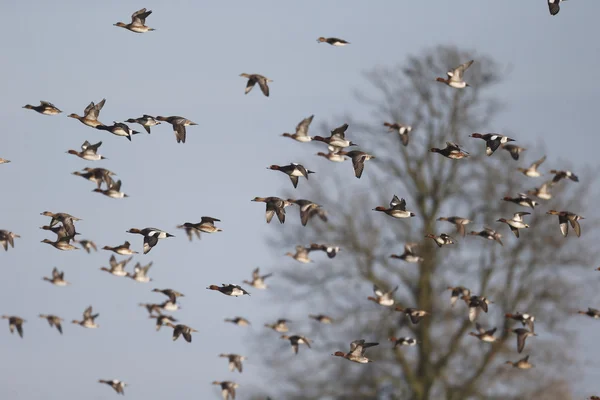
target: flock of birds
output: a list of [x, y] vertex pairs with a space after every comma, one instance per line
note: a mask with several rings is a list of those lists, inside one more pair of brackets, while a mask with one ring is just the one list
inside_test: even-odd
[[[297, 124], [295, 132], [281, 135], [302, 143], [314, 141], [326, 144], [329, 151], [316, 153], [332, 162], [343, 162], [348, 158], [352, 160], [355, 177], [361, 178], [366, 162], [376, 157], [360, 150], [347, 150], [358, 145], [345, 137], [350, 125], [344, 124], [332, 130], [329, 137], [309, 136], [309, 128], [314, 116], [310, 115]], [[43, 242], [63, 251], [78, 249], [73, 243], [78, 244], [88, 253], [99, 250], [92, 240], [77, 239], [75, 223], [81, 219], [66, 213], [44, 211], [42, 215], [51, 218], [49, 224], [40, 228], [56, 234], [55, 241], [44, 238]], [[140, 304], [156, 322], [156, 331], [165, 325], [173, 329], [172, 339], [177, 340], [181, 335], [186, 342], [192, 342], [192, 334], [198, 330], [179, 322], [171, 315], [164, 313], [179, 310], [178, 298], [185, 295], [175, 290], [154, 288], [152, 292], [161, 293], [168, 299], [161, 303]], [[475, 331], [468, 334], [484, 342], [492, 343], [498, 339], [495, 335], [497, 328], [486, 328], [475, 321], [481, 311], [487, 313], [491, 301], [484, 296], [472, 293], [466, 286], [448, 287], [451, 292], [450, 303], [452, 307], [461, 299], [467, 307], [469, 320], [475, 323]], [[327, 214], [321, 205], [302, 199], [287, 199], [272, 197], [255, 197], [252, 201], [266, 203], [266, 223], [276, 215], [280, 223], [285, 223], [285, 208], [294, 204], [298, 206], [302, 225], [306, 225], [314, 215], [327, 222]], [[132, 249], [130, 241], [120, 245], [101, 248], [127, 258], [119, 262], [113, 254], [109, 259], [110, 269], [102, 266], [101, 270], [118, 277], [127, 277], [141, 283], [148, 283], [152, 281], [148, 274], [153, 262], [146, 265], [136, 264], [132, 273], [125, 268], [137, 252]], [[578, 182], [578, 177], [573, 172], [552, 169], [553, 178], [533, 190], [502, 199], [532, 210], [539, 204], [532, 197], [547, 200], [551, 198], [551, 188], [563, 179]], [[92, 102], [85, 108], [83, 116], [72, 114], [68, 115], [87, 126], [132, 140], [132, 136], [139, 133], [120, 121], [108, 126], [98, 120], [106, 99], [96, 104]], [[104, 168], [85, 168], [73, 173], [95, 183], [97, 187], [93, 191], [115, 199], [129, 197], [121, 189], [122, 183], [112, 179], [116, 174]], [[124, 122], [139, 124], [150, 134], [152, 128], [164, 122], [171, 124], [178, 143], [186, 143], [186, 127], [198, 125], [185, 117], [144, 115]], [[499, 147], [507, 151], [517, 161], [525, 149], [511, 143], [516, 140], [497, 133], [473, 133], [470, 137], [484, 140], [486, 155], [491, 156]], [[537, 336], [534, 330], [535, 317], [528, 313], [506, 313], [505, 317], [521, 323], [522, 327], [511, 330], [516, 336], [518, 354], [524, 350], [527, 338]], [[221, 220], [205, 216], [197, 223], [186, 222], [176, 227], [184, 230], [190, 242], [204, 233], [208, 234], [223, 231], [214, 224]], [[366, 350], [379, 344], [359, 339], [351, 342], [349, 352], [337, 351], [331, 354], [361, 364], [373, 362], [366, 355]], [[322, 251], [333, 259], [341, 249], [336, 246], [313, 243], [307, 247], [298, 245], [295, 252], [286, 254], [301, 263], [311, 263], [310, 252]], [[147, 254], [163, 239], [173, 237], [171, 233], [155, 228], [132, 228], [126, 232], [143, 236], [143, 254]], [[294, 353], [298, 353], [301, 344], [311, 347], [311, 340], [302, 334], [287, 335], [289, 320], [280, 319], [266, 327], [283, 334], [280, 338], [289, 340]], [[438, 77], [436, 81], [459, 90], [470, 86], [464, 79], [465, 73], [475, 61], [471, 60], [448, 71], [446, 78]], [[546, 214], [557, 215], [561, 234], [567, 237], [570, 225], [577, 236], [581, 235], [580, 221], [583, 217], [573, 212], [550, 210]], [[406, 201], [394, 195], [388, 206], [377, 206], [374, 210], [398, 219], [415, 217], [415, 213], [407, 209]], [[300, 178], [308, 179], [314, 172], [297, 163], [286, 165], [272, 165], [266, 168], [286, 173], [296, 189]], [[149, 32], [155, 30], [145, 25], [146, 18], [153, 12], [144, 8], [133, 13], [131, 23], [118, 22], [114, 25], [138, 33]], [[92, 144], [86, 140], [81, 146], [81, 151], [69, 149], [68, 153], [88, 161], [100, 161], [106, 158], [98, 153], [103, 142]], [[431, 151], [453, 160], [467, 159], [470, 154], [457, 143], [447, 142], [445, 148], [431, 148]], [[517, 212], [511, 217], [496, 220], [507, 225], [518, 239], [522, 230], [530, 227], [523, 219], [530, 212]], [[399, 287], [386, 291], [375, 286], [369, 300], [383, 307], [395, 306], [394, 294]], [[247, 79], [246, 95], [258, 84], [264, 96], [269, 96], [269, 79], [261, 75], [244, 73], [239, 75]], [[408, 146], [412, 127], [395, 122], [384, 122], [389, 132], [397, 132], [403, 145]], [[206, 287], [228, 296], [241, 296], [250, 294], [238, 284], [213, 285]], [[389, 256], [410, 263], [419, 263], [424, 259], [416, 253], [417, 243], [406, 243], [403, 254]], [[99, 328], [96, 319], [99, 315], [90, 305], [84, 310], [82, 319], [71, 322], [85, 328]], [[395, 310], [405, 314], [414, 325], [429, 315], [429, 311], [417, 308], [396, 306]], [[465, 237], [467, 233], [465, 226], [473, 222], [466, 218], [451, 216], [437, 219], [453, 224], [458, 235]], [[50, 102], [42, 101], [37, 106], [27, 105], [23, 107], [45, 115], [56, 115], [63, 112]], [[235, 399], [238, 384], [230, 380], [212, 382], [220, 386], [224, 400]], [[23, 325], [26, 321], [23, 317], [3, 315], [2, 319], [8, 319], [10, 332], [23, 337]], [[252, 280], [242, 282], [257, 289], [266, 289], [265, 280], [273, 274], [262, 275], [257, 267], [252, 273]], [[228, 358], [229, 370], [242, 372], [245, 357], [237, 354], [220, 354], [219, 357]], [[502, 235], [486, 226], [482, 231], [470, 231], [469, 234], [495, 241], [502, 245]], [[543, 175], [537, 169], [546, 160], [545, 156], [525, 168], [517, 168], [525, 176], [534, 178]], [[70, 285], [63, 273], [54, 267], [50, 277], [42, 278], [56, 286]], [[7, 230], [0, 230], [0, 243], [6, 251], [20, 235]], [[456, 243], [454, 239], [446, 233], [426, 235], [440, 247]], [[53, 327], [63, 334], [62, 318], [52, 314], [39, 314]], [[118, 379], [100, 379], [99, 382], [111, 386], [118, 394], [123, 394], [126, 383]], [[419, 340], [410, 337], [391, 337], [394, 346], [416, 346]], [[534, 367], [526, 356], [516, 361], [505, 361], [516, 368], [527, 369]], [[316, 42], [339, 46], [351, 44], [343, 39], [319, 37]], [[561, 0], [547, 0], [551, 16], [559, 13]], [[324, 314], [314, 315], [309, 318], [324, 324], [331, 324], [334, 319]], [[240, 326], [246, 326], [251, 323], [241, 316], [224, 320]], [[600, 319], [600, 310], [589, 308], [578, 313]], [[0, 158], [0, 163], [11, 162]]]

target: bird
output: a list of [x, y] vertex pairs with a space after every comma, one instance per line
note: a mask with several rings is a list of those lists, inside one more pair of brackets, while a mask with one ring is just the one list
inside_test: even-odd
[[414, 346], [421, 342], [413, 338], [409, 337], [402, 337], [398, 338], [393, 336], [389, 338], [389, 341], [395, 342], [393, 347], [394, 349], [398, 347], [399, 346]]
[[158, 315], [150, 315], [149, 318], [154, 319], [156, 319], [156, 331], [160, 330], [162, 326], [166, 324], [166, 322], [177, 322], [177, 319], [169, 315], [166, 315], [159, 312]]
[[505, 144], [509, 142], [515, 141], [515, 140], [503, 135], [492, 133], [480, 134], [482, 133], [474, 133], [469, 136], [475, 138], [483, 139], [486, 143], [486, 155], [491, 156], [501, 144]]
[[67, 116], [78, 120], [82, 123], [93, 128], [103, 125], [98, 119], [100, 112], [105, 104], [106, 99], [102, 99], [99, 103], [95, 104], [92, 102], [85, 108], [83, 117], [73, 113]]
[[60, 212], [58, 213], [54, 213], [47, 211], [40, 214], [42, 215], [52, 217], [49, 226], [52, 227], [60, 222], [65, 229], [66, 236], [70, 237], [75, 236], [76, 232], [75, 229], [74, 222], [83, 220], [73, 216], [69, 214]]
[[81, 146], [81, 151], [71, 150], [73, 149], [67, 151], [68, 155], [69, 154], [75, 155], [85, 160], [90, 161], [96, 161], [106, 159], [104, 156], [97, 154], [98, 148], [102, 145], [102, 141], [99, 142], [92, 145], [91, 143], [86, 140]]
[[21, 236], [12, 232], [5, 230], [0, 230], [0, 244], [4, 247], [5, 251], [8, 251], [9, 244], [11, 248], [14, 248], [14, 239], [16, 238], [20, 238]]
[[152, 278], [151, 278], [147, 276], [148, 272], [148, 270], [152, 267], [153, 263], [154, 262], [151, 262], [143, 267], [138, 261], [134, 267], [134, 272], [132, 273], [128, 273], [126, 276], [138, 282], [143, 283], [148, 283], [152, 281]]
[[378, 287], [377, 285], [373, 285], [373, 290], [375, 297], [368, 297], [367, 299], [372, 301], [380, 305], [385, 306], [391, 306], [395, 303], [393, 295], [397, 291], [399, 287], [397, 286], [393, 289], [387, 292], [385, 292]]
[[530, 195], [535, 196], [543, 200], [550, 200], [552, 197], [552, 193], [550, 192], [550, 188], [552, 185], [551, 181], [550, 181], [543, 183], [539, 188], [535, 188], [526, 192], [527, 195]]
[[521, 322], [522, 326], [527, 326], [530, 331], [534, 333], [534, 324], [535, 318], [532, 314], [524, 313], [517, 312], [513, 314], [511, 313], [506, 313], [504, 318], [508, 318]]
[[260, 289], [265, 289], [268, 287], [267, 286], [264, 281], [267, 278], [272, 276], [273, 274], [271, 273], [263, 275], [259, 275], [259, 269], [258, 267], [253, 270], [252, 275], [252, 281], [250, 281], [244, 280], [243, 283], [247, 284], [255, 288]]
[[198, 125], [198, 124], [190, 120], [183, 117], [177, 116], [168, 116], [170, 117], [157, 116], [155, 120], [167, 122], [172, 125], [176, 139], [177, 143], [186, 143], [186, 126]]
[[318, 215], [322, 221], [327, 222], [328, 220], [327, 215], [324, 209], [322, 209], [320, 205], [313, 202], [309, 200], [301, 199], [287, 199], [287, 203], [298, 205], [299, 209], [301, 223], [304, 227], [308, 223], [309, 219], [316, 215]]
[[438, 82], [444, 83], [449, 86], [453, 88], [462, 89], [470, 85], [463, 80], [463, 76], [465, 71], [473, 64], [474, 60], [470, 60], [447, 72], [448, 78], [443, 78], [439, 77], [435, 79]]
[[525, 176], [532, 177], [537, 177], [541, 176], [541, 174], [537, 169], [546, 159], [546, 155], [543, 156], [543, 157], [538, 160], [534, 162], [527, 168], [517, 168], [518, 171], [522, 172]]
[[228, 284], [222, 284], [222, 286], [212, 285], [206, 288], [206, 289], [219, 291], [225, 295], [237, 297], [245, 295], [251, 295], [246, 290], [242, 288], [238, 285]]
[[518, 212], [514, 214], [512, 219], [499, 218], [496, 222], [501, 222], [506, 223], [518, 239], [519, 237], [519, 229], [525, 228], [529, 228], [529, 225], [525, 223], [522, 217], [526, 215], [532, 214], [528, 212]]
[[310, 247], [305, 247], [301, 245], [297, 245], [295, 249], [297, 251], [294, 253], [289, 252], [284, 255], [291, 257], [297, 261], [305, 264], [313, 262], [309, 257], [310, 252], [316, 250]]
[[77, 320], [73, 320], [72, 323], [74, 324], [78, 324], [83, 327], [86, 328], [97, 328], [100, 326], [99, 325], [95, 323], [95, 319], [100, 315], [98, 313], [94, 314], [92, 314], [93, 311], [92, 306], [90, 306], [84, 310], [83, 316], [83, 320], [79, 321]]
[[236, 354], [220, 354], [219, 357], [226, 358], [228, 358], [229, 364], [229, 370], [232, 372], [236, 370], [237, 369], [241, 374], [243, 367], [242, 362], [248, 359], [247, 358], [247, 357]]
[[138, 252], [131, 249], [130, 246], [130, 241], [126, 241], [121, 245], [113, 247], [109, 246], [105, 246], [101, 249], [111, 251], [117, 254], [122, 255], [129, 255], [138, 254]]
[[98, 188], [101, 188], [103, 182], [104, 183], [108, 189], [114, 182], [112, 176], [116, 175], [115, 173], [106, 169], [102, 168], [91, 168], [87, 167], [82, 170], [86, 172], [83, 172], [76, 171], [71, 174], [79, 176], [92, 182], [96, 183]]
[[534, 367], [534, 365], [530, 363], [529, 362], [529, 355], [528, 355], [523, 358], [515, 362], [507, 361], [506, 360], [505, 364], [509, 364], [516, 368], [523, 369], [529, 369]]
[[446, 289], [451, 291], [451, 296], [450, 303], [453, 308], [455, 304], [459, 298], [468, 297], [470, 297], [471, 293], [470, 289], [466, 288], [462, 286], [458, 286], [454, 287], [450, 286]]
[[333, 46], [342, 47], [340, 46], [345, 46], [350, 43], [342, 39], [337, 38], [333, 37], [327, 38], [323, 37], [319, 37], [317, 40], [318, 43], [322, 43], [324, 42], [329, 44]]
[[304, 336], [298, 335], [294, 335], [290, 336], [286, 335], [283, 335], [279, 338], [283, 339], [287, 339], [289, 340], [293, 350], [296, 355], [298, 354], [299, 346], [299, 344], [304, 344], [308, 346], [306, 347], [311, 348], [310, 341], [310, 340]]
[[429, 238], [434, 240], [434, 241], [438, 246], [439, 247], [450, 244], [455, 244], [456, 242], [452, 237], [444, 233], [441, 233], [439, 237], [433, 234], [427, 234], [424, 238]]
[[137, 118], [130, 118], [125, 121], [125, 122], [130, 123], [135, 123], [139, 124], [144, 127], [148, 134], [152, 133], [151, 132], [151, 127], [154, 126], [161, 124], [161, 121], [160, 121], [149, 115], [145, 114], [141, 117]]
[[269, 97], [269, 91], [268, 82], [273, 82], [273, 80], [267, 78], [261, 75], [257, 74], [251, 74], [243, 73], [239, 76], [248, 79], [245, 91], [245, 95], [249, 93], [257, 82], [263, 94], [267, 97]]
[[221, 391], [223, 399], [224, 400], [235, 400], [236, 392], [236, 390], [239, 386], [240, 385], [231, 381], [213, 381], [212, 384], [215, 385], [220, 385], [221, 387]]
[[312, 243], [310, 245], [310, 250], [313, 251], [321, 251], [325, 252], [330, 259], [334, 258], [341, 249], [340, 247], [336, 246], [332, 246], [324, 244], [320, 244]]
[[468, 295], [463, 295], [462, 298], [468, 306], [469, 310], [468, 316], [470, 321], [472, 322], [476, 319], [479, 314], [480, 310], [484, 311], [486, 314], [488, 311], [488, 305], [492, 302], [484, 296]]
[[406, 243], [404, 247], [404, 252], [400, 255], [394, 254], [390, 255], [390, 258], [399, 259], [410, 263], [414, 263], [423, 262], [424, 258], [415, 254], [414, 250], [418, 244], [416, 243]]
[[392, 217], [397, 218], [407, 218], [414, 217], [416, 213], [406, 210], [406, 203], [405, 198], [399, 199], [395, 194], [390, 202], [389, 208], [387, 208], [382, 206], [378, 206], [372, 210], [376, 211], [383, 212]]
[[524, 207], [528, 207], [534, 209], [536, 205], [539, 205], [539, 203], [530, 198], [527, 194], [523, 193], [518, 193], [517, 197], [513, 198], [512, 198], [508, 196], [503, 197], [503, 200], [506, 201], [514, 203]]
[[475, 323], [477, 332], [469, 332], [469, 335], [475, 337], [484, 342], [492, 343], [496, 341], [497, 339], [498, 338], [494, 336], [495, 331], [496, 333], [497, 328], [495, 327], [491, 329], [487, 330], [480, 325], [481, 324]]
[[186, 342], [191, 343], [192, 341], [192, 337], [191, 333], [198, 331], [188, 326], [183, 324], [179, 324], [175, 325], [168, 321], [164, 324], [172, 328], [173, 328], [173, 333], [172, 340], [174, 341], [178, 339], [181, 334]]
[[550, 173], [555, 175], [552, 180], [553, 185], [554, 184], [558, 182], [562, 179], [570, 179], [570, 180], [575, 182], [579, 182], [579, 179], [575, 174], [568, 170], [556, 170], [552, 169], [554, 170], [550, 170]]
[[145, 228], [141, 230], [136, 228], [132, 228], [125, 232], [135, 234], [140, 234], [144, 236], [143, 245], [143, 254], [147, 254], [153, 247], [157, 245], [159, 239], [163, 239], [171, 237], [174, 237], [174, 235], [158, 229], [154, 228]]
[[388, 132], [390, 132], [397, 131], [400, 136], [401, 141], [404, 146], [407, 146], [409, 142], [409, 134], [412, 130], [412, 126], [400, 124], [395, 122], [394, 123], [384, 122], [384, 126], [388, 127]]
[[105, 267], [101, 267], [100, 270], [111, 273], [111, 274], [119, 277], [123, 277], [127, 276], [127, 272], [125, 270], [126, 265], [131, 261], [133, 257], [128, 258], [118, 262], [113, 254], [109, 260], [110, 265], [110, 269]]
[[70, 285], [70, 282], [64, 280], [64, 272], [59, 272], [57, 268], [55, 266], [52, 271], [52, 278], [44, 277], [43, 276], [43, 280], [47, 281], [55, 285], [56, 286], [65, 286]]
[[303, 166], [299, 164], [295, 163], [290, 163], [292, 164], [282, 166], [276, 165], [270, 165], [267, 169], [280, 171], [288, 175], [294, 187], [297, 188], [299, 177], [305, 177], [308, 181], [308, 175], [316, 172], [307, 169]]
[[600, 317], [600, 310], [594, 308], [590, 308], [588, 307], [587, 311], [577, 311], [578, 314], [586, 315], [594, 319], [599, 319]]
[[472, 221], [466, 218], [456, 216], [452, 216], [450, 217], [440, 217], [436, 220], [439, 221], [446, 221], [451, 223], [455, 225], [457, 231], [463, 238], [465, 235], [465, 225], [466, 225], [472, 222]]
[[523, 351], [527, 337], [534, 336], [538, 336], [537, 334], [526, 329], [522, 328], [519, 328], [511, 330], [509, 329], [505, 330], [509, 332], [511, 331], [517, 335], [517, 350], [519, 354]]
[[229, 322], [239, 326], [248, 326], [252, 324], [245, 318], [241, 317], [235, 317], [233, 318], [228, 318], [224, 319], [224, 322]]
[[124, 394], [124, 389], [127, 384], [121, 381], [116, 379], [110, 380], [105, 380], [101, 379], [97, 381], [100, 383], [106, 384], [110, 386], [119, 394], [125, 395]]
[[22, 339], [23, 337], [23, 326], [22, 328], [23, 323], [27, 322], [27, 321], [20, 317], [16, 316], [10, 316], [4, 315], [0, 318], [5, 319], [7, 319], [9, 323], [9, 329], [11, 333], [12, 334], [16, 330], [18, 334]]
[[354, 150], [349, 152], [344, 151], [340, 151], [339, 154], [347, 156], [351, 158], [356, 178], [360, 179], [362, 175], [364, 168], [365, 162], [372, 159], [376, 158], [375, 156], [358, 150]]
[[446, 157], [452, 159], [456, 160], [465, 158], [471, 155], [466, 151], [458, 144], [451, 142], [446, 142], [446, 147], [443, 149], [435, 148], [431, 148], [429, 152], [435, 152], [441, 154]]
[[315, 314], [309, 314], [309, 318], [313, 319], [318, 322], [325, 324], [330, 324], [334, 322], [333, 318], [323, 314], [313, 315]]
[[119, 181], [114, 182], [106, 189], [105, 190], [98, 188], [93, 189], [92, 192], [95, 192], [100, 193], [108, 197], [116, 199], [124, 198], [129, 197], [126, 193], [120, 191], [121, 189], [121, 184], [122, 184], [121, 180], [117, 180]]
[[202, 216], [200, 222], [196, 223], [185, 222], [185, 223], [176, 227], [180, 229], [184, 229], [187, 235], [189, 240], [192, 241], [194, 233], [199, 240], [200, 238], [200, 232], [208, 233], [221, 232], [222, 230], [221, 228], [217, 228], [214, 224], [216, 222], [221, 222], [221, 220], [216, 218], [206, 216]]
[[60, 113], [62, 113], [63, 112], [51, 103], [46, 101], [40, 101], [40, 105], [37, 106], [33, 106], [29, 104], [27, 104], [21, 108], [29, 109], [33, 110], [41, 114], [46, 115], [56, 115]]
[[271, 196], [266, 198], [260, 197], [256, 197], [250, 201], [257, 202], [262, 202], [266, 203], [266, 222], [270, 223], [274, 215], [277, 215], [279, 221], [282, 225], [285, 221], [285, 207], [292, 205], [289, 201], [276, 197]]
[[132, 140], [132, 136], [141, 133], [134, 130], [125, 124], [117, 121], [113, 121], [113, 125], [105, 126], [107, 125], [97, 125], [95, 128], [99, 130], [103, 130], [108, 131], [117, 136], [126, 137], [130, 141]]
[[568, 223], [570, 223], [578, 238], [581, 234], [581, 229], [579, 221], [586, 218], [568, 211], [562, 211], [550, 210], [545, 214], [552, 215], [557, 215], [559, 219], [559, 224], [561, 233], [565, 238], [568, 234]]
[[73, 238], [71, 237], [66, 236], [58, 239], [54, 242], [50, 241], [49, 239], [45, 239], [40, 242], [45, 243], [52, 245], [54, 247], [59, 250], [65, 251], [72, 250], [77, 250], [79, 249], [75, 246], [72, 245], [68, 242]]
[[418, 324], [422, 318], [428, 315], [430, 315], [430, 313], [426, 311], [417, 309], [415, 308], [405, 308], [399, 306], [395, 307], [395, 311], [397, 311], [405, 313], [413, 324]]
[[299, 142], [309, 142], [313, 139], [308, 134], [310, 123], [311, 125], [314, 115], [312, 115], [306, 118], [305, 118], [297, 124], [294, 134], [284, 133], [280, 136], [291, 138]]
[[481, 231], [477, 232], [478, 231], [472, 231], [468, 234], [472, 235], [479, 236], [489, 240], [494, 240], [503, 246], [503, 243], [501, 239], [503, 235], [490, 228], [486, 227]]
[[526, 149], [522, 147], [512, 144], [502, 144], [501, 147], [509, 152], [511, 156], [514, 160], [518, 160], [521, 152], [525, 151]]
[[550, 14], [553, 16], [557, 15], [559, 13], [560, 9], [560, 2], [565, 0], [548, 0], [548, 5]]
[[184, 294], [177, 291], [169, 288], [165, 289], [154, 288], [151, 292], [161, 293], [169, 298], [169, 300], [173, 303], [175, 303], [179, 297], [185, 297], [185, 295]]
[[379, 345], [379, 343], [375, 342], [366, 343], [364, 339], [359, 340], [355, 340], [350, 343], [350, 350], [347, 354], [341, 351], [337, 351], [331, 355], [335, 356], [342, 357], [354, 362], [359, 363], [368, 363], [374, 361], [369, 359], [365, 356], [366, 349]]
[[313, 140], [327, 144], [330, 151], [339, 152], [346, 147], [357, 146], [357, 144], [349, 140], [345, 137], [346, 132], [349, 127], [349, 124], [345, 123], [340, 126], [333, 129], [330, 133], [330, 137], [323, 137], [318, 135], [313, 137]]
[[142, 8], [131, 15], [132, 22], [128, 24], [121, 22], [115, 23], [114, 26], [121, 27], [136, 33], [143, 33], [156, 30], [153, 28], [151, 28], [145, 25], [145, 21], [148, 16], [152, 13], [152, 10], [146, 10], [146, 8]]
[[61, 335], [63, 334], [61, 322], [65, 320], [55, 315], [50, 315], [40, 314], [39, 317], [47, 320], [50, 326], [50, 327], [54, 327], [58, 330]]
[[265, 323], [264, 326], [273, 330], [280, 333], [284, 333], [289, 331], [289, 326], [288, 328], [287, 323], [293, 322], [291, 321], [283, 318], [279, 318], [275, 323], [271, 324]]

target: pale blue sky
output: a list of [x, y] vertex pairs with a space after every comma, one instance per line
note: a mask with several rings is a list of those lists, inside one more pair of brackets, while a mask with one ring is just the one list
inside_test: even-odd
[[[22, 235], [11, 250], [0, 254], [3, 277], [0, 292], [1, 313], [26, 317], [24, 340], [8, 333], [6, 321], [0, 324], [0, 399], [106, 399], [116, 395], [95, 380], [119, 378], [131, 384], [125, 391], [128, 399], [161, 399], [175, 393], [186, 398], [219, 398], [220, 394], [210, 381], [232, 379], [240, 383], [239, 398], [243, 399], [269, 376], [259, 361], [261, 352], [291, 351], [275, 334], [271, 348], [250, 348], [243, 340], [281, 313], [267, 293], [251, 288], [252, 297], [230, 298], [204, 288], [209, 285], [247, 280], [254, 266], [276, 274], [268, 283], [277, 286], [277, 271], [297, 265], [282, 255], [291, 249], [269, 249], [264, 238], [290, 226], [264, 223], [264, 205], [250, 202], [253, 197], [279, 195], [291, 187], [287, 178], [264, 167], [298, 161], [319, 173], [332, 165], [314, 155], [319, 148], [279, 137], [308, 115], [315, 114], [313, 135], [322, 122], [341, 125], [333, 116], [345, 114], [364, 115], [351, 93], [367, 86], [360, 73], [377, 65], [393, 65], [436, 45], [449, 44], [488, 55], [507, 66], [507, 79], [490, 93], [508, 104], [490, 131], [507, 130], [524, 142], [544, 144], [554, 159], [595, 166], [600, 138], [596, 133], [600, 86], [596, 77], [600, 60], [598, 48], [600, 3], [594, 0], [565, 2], [558, 17], [550, 17], [545, 1], [414, 1], [240, 2], [154, 1], [6, 1], [0, 2], [0, 32], [3, 42], [0, 155], [13, 163], [0, 166], [3, 189], [1, 227]], [[142, 237], [125, 233], [128, 228], [158, 227], [176, 235], [131, 262], [154, 262], [151, 284], [141, 284], [100, 272], [99, 267], [108, 265], [109, 253], [61, 252], [39, 241], [52, 236], [38, 228], [50, 219], [38, 215], [43, 211], [67, 212], [81, 218], [77, 230], [100, 246], [121, 244], [126, 239], [141, 252]], [[107, 99], [99, 120], [109, 123], [147, 114], [184, 116], [200, 124], [188, 128], [187, 144], [177, 144], [169, 124], [133, 137], [133, 142], [87, 127], [68, 116], [103, 98]], [[138, 302], [161, 302], [164, 296], [149, 292], [154, 287], [171, 287], [186, 294], [175, 317], [198, 330], [192, 344], [171, 341], [171, 329], [157, 332]], [[117, 201], [91, 192], [95, 185], [70, 174], [87, 166], [104, 167], [116, 172], [130, 198]], [[78, 318], [90, 303], [99, 314], [97, 331], [66, 323], [62, 337], [36, 315], [53, 312], [68, 320]], [[224, 231], [191, 243], [175, 226], [186, 221], [197, 222], [203, 214], [219, 218]], [[145, 23], [157, 31], [139, 35], [113, 26], [118, 21], [129, 22], [132, 12], [144, 7], [154, 11]], [[104, 141], [100, 151], [108, 160], [92, 163], [64, 153], [86, 141]], [[245, 97], [242, 72], [263, 74], [273, 80], [269, 99], [256, 88]], [[217, 358], [220, 352], [236, 352], [250, 357], [242, 374], [228, 372], [226, 360]], [[44, 116], [20, 107], [47, 99], [65, 112], [58, 116]], [[61, 289], [42, 281], [56, 265], [74, 285]], [[344, 38], [352, 44], [343, 48], [315, 43], [319, 35]], [[246, 329], [222, 322], [224, 317], [247, 316], [254, 326]], [[317, 349], [302, 355], [320, 362], [332, 349]], [[585, 374], [598, 375], [600, 363], [582, 356], [581, 362], [592, 362]], [[287, 309], [286, 317], [304, 319], [304, 310]], [[593, 389], [594, 379], [584, 379], [583, 394]], [[297, 192], [300, 199], [309, 182], [301, 181]], [[582, 329], [591, 329], [594, 321], [580, 321]], [[579, 345], [592, 347], [590, 338]], [[295, 209], [287, 215], [296, 221]]]

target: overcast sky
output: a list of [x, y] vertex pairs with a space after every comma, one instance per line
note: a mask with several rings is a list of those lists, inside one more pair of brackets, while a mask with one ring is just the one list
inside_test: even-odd
[[[360, 73], [377, 65], [391, 66], [436, 45], [449, 44], [486, 54], [508, 67], [505, 81], [491, 92], [508, 105], [489, 130], [509, 130], [523, 142], [544, 144], [553, 159], [597, 166], [600, 54], [598, 48], [600, 2], [593, 0], [562, 3], [560, 15], [550, 17], [545, 1], [352, 1], [302, 2], [261, 1], [245, 2], [150, 1], [6, 1], [0, 2], [0, 34], [3, 38], [0, 156], [13, 161], [0, 167], [2, 186], [0, 227], [21, 234], [13, 249], [1, 253], [0, 313], [25, 317], [25, 339], [9, 334], [6, 321], [0, 324], [0, 399], [106, 399], [116, 394], [96, 380], [118, 378], [131, 384], [125, 391], [129, 399], [161, 399], [174, 394], [187, 398], [216, 399], [221, 395], [211, 381], [232, 379], [240, 383], [239, 398], [265, 384], [260, 352], [291, 351], [275, 334], [272, 348], [250, 348], [243, 341], [282, 311], [265, 292], [250, 288], [251, 297], [230, 298], [204, 288], [211, 284], [242, 283], [256, 266], [275, 275], [268, 283], [277, 286], [277, 270], [297, 265], [282, 255], [291, 249], [269, 249], [264, 238], [290, 226], [264, 223], [264, 205], [250, 202], [255, 196], [275, 196], [290, 188], [290, 181], [282, 174], [266, 170], [265, 166], [300, 161], [317, 172], [331, 166], [314, 155], [317, 146], [305, 146], [278, 135], [291, 131], [302, 118], [315, 113], [314, 127], [345, 113], [361, 113], [352, 91], [367, 86]], [[94, 240], [99, 246], [115, 246], [127, 240], [141, 253], [142, 237], [124, 232], [131, 228], [157, 227], [177, 236], [160, 242], [149, 254], [136, 256], [132, 262], [155, 263], [149, 273], [155, 282], [142, 284], [99, 271], [112, 253], [61, 252], [39, 241], [55, 236], [38, 228], [50, 221], [42, 211], [66, 212], [83, 219], [76, 225], [83, 238]], [[105, 98], [107, 102], [98, 119], [107, 124], [147, 114], [184, 116], [199, 124], [188, 128], [186, 144], [177, 144], [169, 124], [135, 136], [132, 142], [88, 127], [67, 116]], [[163, 302], [163, 295], [150, 292], [155, 286], [183, 291], [182, 310], [174, 314], [181, 322], [198, 329], [192, 344], [171, 341], [171, 329], [156, 332], [140, 302]], [[96, 185], [70, 174], [87, 166], [106, 168], [117, 173], [129, 198], [116, 201], [91, 191]], [[89, 304], [100, 314], [97, 331], [66, 323], [62, 337], [36, 315], [51, 312], [68, 320], [78, 319]], [[190, 243], [176, 224], [199, 221], [202, 215], [220, 218], [223, 231]], [[581, 338], [580, 365], [585, 365], [581, 395], [597, 389], [598, 353], [588, 353], [593, 338]], [[113, 26], [117, 21], [130, 22], [130, 15], [144, 6], [154, 12], [145, 22], [157, 31], [138, 34]], [[109, 160], [89, 162], [64, 153], [86, 141], [104, 141], [100, 151]], [[269, 99], [256, 88], [245, 97], [243, 73], [260, 73], [273, 80]], [[222, 352], [235, 352], [249, 356], [242, 375], [227, 371], [227, 361], [216, 356]], [[57, 116], [44, 116], [20, 107], [48, 100], [65, 112]], [[56, 265], [72, 286], [58, 288], [42, 280]], [[346, 38], [352, 44], [343, 48], [315, 43], [319, 35]], [[227, 324], [221, 320], [240, 314], [254, 323], [250, 329]], [[597, 329], [594, 321], [580, 320], [581, 329]], [[286, 316], [302, 320], [306, 314], [287, 309]], [[299, 198], [310, 182], [301, 181], [297, 192]], [[599, 297], [578, 307], [599, 305]], [[303, 356], [322, 360], [317, 351]], [[296, 209], [288, 217], [298, 219]]]

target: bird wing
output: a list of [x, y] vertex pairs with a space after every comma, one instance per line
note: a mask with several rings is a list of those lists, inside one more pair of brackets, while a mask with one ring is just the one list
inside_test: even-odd
[[146, 7], [141, 9], [133, 13], [131, 17], [132, 19], [132, 25], [139, 26], [143, 26], [145, 23], [145, 19], [152, 13], [151, 9], [150, 11], [146, 11]]
[[299, 123], [297, 125], [296, 130], [296, 134], [300, 136], [307, 136], [309, 127], [315, 115], [311, 115], [311, 116], [304, 119]]
[[462, 64], [454, 69], [454, 70], [448, 75], [456, 79], [462, 79], [464, 73], [466, 69], [467, 69], [473, 64], [474, 60], [471, 60], [467, 62]]
[[258, 82], [260, 88], [264, 95], [268, 97], [269, 95], [269, 89], [266, 78], [262, 77], [264, 78], [259, 79]]
[[548, 0], [549, 11], [552, 16], [556, 15], [559, 13], [560, 9], [559, 1], [557, 0]]

